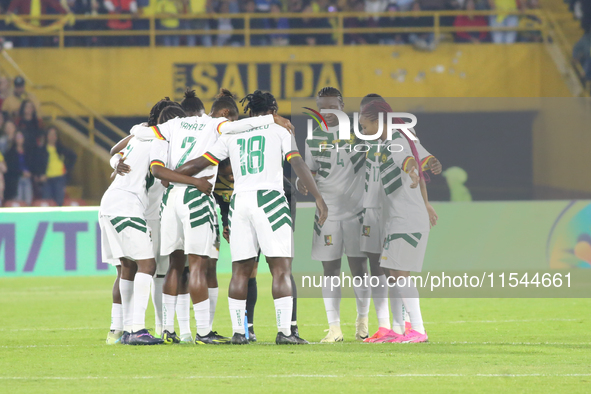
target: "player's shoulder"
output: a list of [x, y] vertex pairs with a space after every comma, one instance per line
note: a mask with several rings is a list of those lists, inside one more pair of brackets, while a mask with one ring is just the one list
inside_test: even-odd
[[138, 130], [142, 128], [149, 127], [147, 122], [142, 122], [131, 127], [129, 134], [135, 136]]

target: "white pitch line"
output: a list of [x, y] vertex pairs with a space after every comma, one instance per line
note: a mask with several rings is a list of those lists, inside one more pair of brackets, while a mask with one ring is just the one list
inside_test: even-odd
[[[523, 374], [425, 374], [414, 374], [370, 374], [358, 375], [344, 374], [340, 375], [334, 374], [303, 374], [281, 375], [262, 375], [240, 376], [177, 376], [171, 377], [166, 375], [162, 376], [143, 376], [125, 377], [125, 379], [134, 379], [138, 380], [151, 379], [183, 379], [187, 380], [220, 379], [258, 379], [265, 378], [272, 379], [277, 378], [282, 379], [289, 378], [336, 378], [340, 379], [345, 378], [426, 378], [434, 377], [487, 378], [494, 378], [498, 377], [509, 378], [550, 377], [590, 377], [591, 373], [573, 374], [545, 374], [541, 373]], [[118, 380], [122, 378], [119, 376], [106, 376], [102, 377], [94, 376], [70, 377], [51, 376], [29, 377], [22, 377], [0, 376], [0, 380], [109, 380], [113, 379]]]

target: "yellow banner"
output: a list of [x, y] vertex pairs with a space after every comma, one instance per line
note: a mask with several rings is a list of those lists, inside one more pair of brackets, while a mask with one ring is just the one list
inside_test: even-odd
[[72, 14], [68, 14], [64, 15], [61, 19], [54, 21], [52, 24], [44, 26], [37, 26], [33, 24], [19, 16], [15, 14], [9, 14], [6, 18], [6, 24], [13, 24], [21, 30], [34, 32], [41, 33], [57, 31], [63, 28], [66, 24], [72, 26], [75, 22], [75, 16]]

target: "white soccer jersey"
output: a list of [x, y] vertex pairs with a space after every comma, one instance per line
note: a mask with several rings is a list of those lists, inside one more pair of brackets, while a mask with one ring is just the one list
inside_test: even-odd
[[[380, 166], [380, 180], [385, 197], [386, 219], [386, 225], [388, 233], [403, 233], [428, 232], [430, 228], [428, 215], [419, 185], [415, 189], [411, 189], [412, 179], [404, 170], [408, 160], [414, 157], [407, 141], [398, 131], [392, 135], [392, 141], [387, 141], [382, 145], [381, 154], [379, 158]], [[389, 145], [398, 145], [389, 149]]]
[[[383, 163], [381, 161], [387, 157], [381, 155], [386, 148], [381, 140], [369, 141], [370, 148], [366, 155], [366, 160], [365, 167], [366, 171], [365, 176], [365, 191], [363, 199], [363, 208], [382, 208], [381, 201], [384, 201], [384, 189], [382, 186], [380, 175], [380, 167]], [[432, 155], [421, 145], [419, 141], [415, 141], [415, 145], [424, 171], [428, 169], [428, 162]], [[399, 134], [401, 138], [405, 138], [403, 135]]]
[[[363, 209], [363, 195], [364, 167], [365, 151], [356, 152], [353, 148], [358, 142], [354, 140], [338, 140], [338, 127], [329, 127], [327, 132], [319, 127], [313, 131], [313, 139], [306, 140], [305, 161], [309, 168], [316, 173], [315, 178], [319, 189], [329, 209], [328, 220], [345, 220], [356, 216]], [[327, 144], [335, 146], [329, 149], [324, 149], [320, 147]]]
[[148, 194], [148, 206], [146, 210], [145, 215], [146, 220], [160, 220], [160, 207], [162, 200], [163, 195], [166, 188], [164, 187], [159, 179], [157, 179], [150, 173], [147, 180]]
[[149, 173], [150, 156], [151, 146], [150, 142], [132, 138], [125, 149], [121, 152], [126, 164], [130, 166], [130, 172], [124, 175], [117, 175], [103, 196], [100, 206], [100, 211], [102, 215], [129, 217], [144, 217], [148, 204], [147, 181]]
[[[132, 127], [132, 134], [143, 140], [150, 140], [157, 139], [169, 142], [168, 151], [166, 158], [169, 168], [174, 170], [192, 159], [202, 156], [217, 140], [220, 133], [225, 132], [230, 132], [250, 127], [256, 127], [275, 123], [272, 115], [263, 116], [255, 118], [248, 118], [233, 122], [229, 121], [225, 118], [212, 118], [207, 115], [182, 118], [176, 118], [159, 125], [150, 127], [141, 125]], [[209, 180], [214, 186], [218, 168], [208, 167], [194, 177], [201, 177], [215, 175]], [[160, 155], [151, 164], [165, 165], [164, 156]], [[178, 186], [186, 186], [184, 183]]]
[[223, 132], [215, 145], [204, 155], [212, 164], [216, 165], [221, 161], [229, 157], [232, 165], [234, 177], [234, 194], [247, 191], [268, 190], [275, 190], [283, 193], [283, 162], [284, 156], [288, 161], [299, 154], [295, 140], [291, 134], [284, 128], [275, 124], [245, 129], [241, 131]]
[[[162, 149], [157, 150], [162, 152], [156, 157], [153, 151], [154, 158], [150, 165], [160, 164], [173, 170], [180, 167], [187, 162], [203, 155], [217, 140], [219, 136], [218, 127], [222, 122], [227, 122], [227, 118], [212, 118], [208, 115], [204, 115], [199, 117], [176, 118], [155, 127], [158, 132], [166, 138], [168, 151], [164, 156]], [[214, 176], [209, 180], [214, 186], [217, 173], [217, 167], [208, 167], [194, 177]], [[152, 143], [156, 145], [164, 145], [166, 142], [158, 140]], [[188, 186], [185, 184], [172, 183], [176, 186]]]

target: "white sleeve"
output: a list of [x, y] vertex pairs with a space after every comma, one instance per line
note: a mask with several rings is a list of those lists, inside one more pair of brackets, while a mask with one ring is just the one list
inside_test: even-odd
[[143, 141], [147, 141], [155, 139], [164, 140], [168, 141], [176, 122], [180, 118], [176, 118], [168, 121], [168, 122], [154, 126], [146, 126], [142, 124], [134, 126], [131, 130], [131, 134]]
[[409, 144], [407, 140], [403, 137], [395, 140], [395, 142], [393, 142], [385, 149], [394, 162], [394, 164], [404, 170], [404, 166], [409, 159], [414, 157]]
[[226, 133], [241, 132], [250, 129], [263, 126], [274, 123], [273, 115], [266, 115], [262, 116], [259, 116], [247, 118], [241, 120], [235, 121], [227, 121], [223, 122], [218, 125], [218, 132], [221, 134]]
[[150, 170], [153, 165], [160, 165], [164, 167], [168, 166], [167, 165], [169, 143], [166, 141], [158, 139], [151, 140], [150, 157]]
[[293, 135], [283, 128], [281, 128], [281, 146], [283, 155], [288, 162], [294, 157], [301, 157], [297, 145], [294, 135]]
[[306, 144], [305, 149], [305, 162], [311, 171], [316, 172], [318, 171], [320, 167], [316, 160], [314, 159], [311, 151], [308, 145], [309, 144]]
[[431, 157], [435, 157], [427, 151], [420, 143], [421, 142], [415, 142], [415, 146], [421, 162], [420, 164], [422, 169], [424, 170], [428, 169], [428, 163]]
[[213, 164], [211, 165], [218, 165], [222, 161], [226, 159], [229, 155], [229, 151], [227, 141], [227, 136], [222, 135], [216, 142], [203, 156]]
[[110, 160], [110, 164], [113, 169], [117, 169], [116, 168], [122, 156], [122, 154], [120, 153], [116, 153], [118, 154], [113, 155]]

